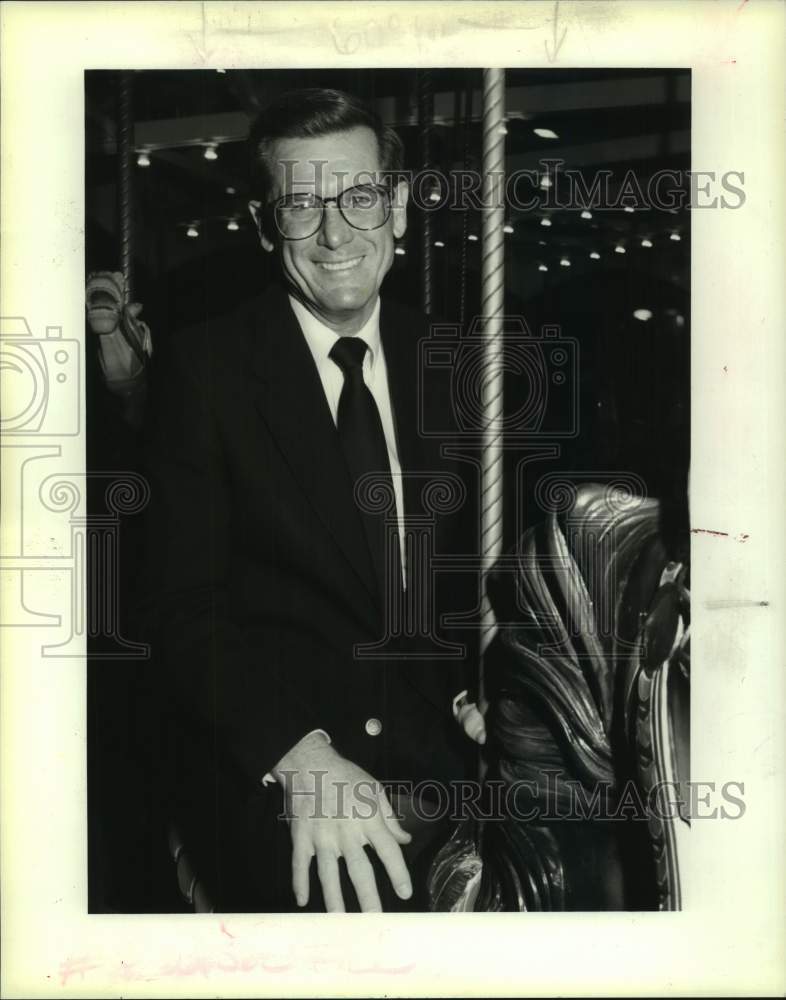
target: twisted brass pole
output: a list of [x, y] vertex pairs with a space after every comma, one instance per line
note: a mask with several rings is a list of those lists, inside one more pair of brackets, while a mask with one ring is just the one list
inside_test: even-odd
[[[434, 104], [433, 79], [429, 70], [421, 70], [418, 76], [419, 123], [421, 142], [421, 167], [425, 172], [432, 164], [432, 143]], [[424, 209], [421, 216], [422, 262], [422, 297], [423, 311], [429, 316], [433, 310], [433, 222], [430, 210]]]
[[505, 93], [505, 75], [503, 69], [484, 69], [483, 74], [482, 149], [482, 250], [481, 273], [484, 360], [483, 369], [483, 391], [484, 425], [481, 482], [481, 539], [482, 573], [479, 697], [483, 696], [483, 658], [496, 630], [495, 618], [488, 596], [488, 574], [502, 552], [503, 506], [502, 480], [503, 462], [502, 420], [503, 414], [503, 326], [505, 273], [504, 249]]
[[131, 72], [121, 72], [118, 85], [118, 138], [117, 147], [118, 169], [118, 210], [120, 245], [120, 266], [124, 281], [124, 306], [132, 301], [133, 267], [132, 255], [133, 237], [133, 193], [132, 176], [133, 136], [134, 129], [133, 114], [133, 80]]

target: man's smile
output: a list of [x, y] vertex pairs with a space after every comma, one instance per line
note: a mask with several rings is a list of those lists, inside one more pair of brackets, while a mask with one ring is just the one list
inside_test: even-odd
[[332, 261], [316, 261], [317, 265], [322, 268], [329, 271], [341, 271], [353, 269], [359, 265], [363, 259], [363, 255], [340, 261], [330, 262]]

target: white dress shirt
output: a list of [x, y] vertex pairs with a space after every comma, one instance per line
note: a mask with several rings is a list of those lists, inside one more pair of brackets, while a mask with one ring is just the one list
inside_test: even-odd
[[[380, 301], [378, 297], [373, 311], [366, 324], [354, 335], [365, 341], [368, 347], [363, 364], [363, 378], [377, 405], [386, 443], [396, 504], [403, 584], [406, 588], [406, 571], [403, 540], [404, 522], [403, 487], [387, 373], [387, 367], [379, 329]], [[290, 302], [315, 362], [334, 423], [336, 424], [339, 400], [344, 383], [344, 376], [340, 368], [328, 355], [340, 336], [313, 316], [298, 300], [290, 296]]]

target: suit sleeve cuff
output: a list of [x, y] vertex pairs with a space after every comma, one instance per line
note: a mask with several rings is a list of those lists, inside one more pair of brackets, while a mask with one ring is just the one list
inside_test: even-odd
[[[267, 772], [262, 779], [262, 786], [268, 786], [277, 783], [271, 772]], [[315, 733], [319, 733], [323, 735], [329, 745], [332, 741], [328, 733], [322, 729], [318, 729], [310, 730], [310, 732], [304, 735], [303, 739]]]

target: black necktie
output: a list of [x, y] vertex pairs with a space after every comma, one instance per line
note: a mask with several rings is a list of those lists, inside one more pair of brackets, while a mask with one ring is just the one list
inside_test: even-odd
[[[344, 382], [338, 405], [337, 428], [353, 484], [364, 474], [373, 473], [387, 480], [391, 490], [393, 486], [385, 437], [377, 405], [363, 378], [363, 362], [368, 346], [362, 339], [352, 336], [343, 336], [338, 338], [329, 355], [342, 371]], [[401, 587], [401, 569], [397, 530], [387, 540], [384, 515], [360, 511], [375, 571], [381, 598], [384, 604], [391, 585]], [[386, 541], [390, 542], [390, 551], [386, 560], [385, 551]]]

